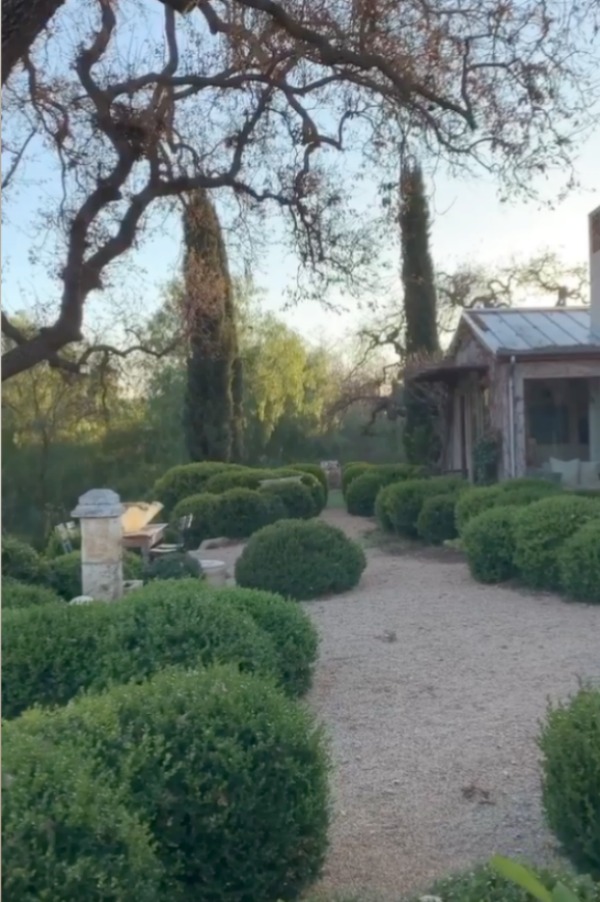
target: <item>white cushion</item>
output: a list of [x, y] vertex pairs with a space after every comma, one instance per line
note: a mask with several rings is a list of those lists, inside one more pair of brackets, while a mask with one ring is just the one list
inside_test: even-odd
[[565, 461], [560, 460], [550, 457], [550, 464], [552, 473], [560, 473], [562, 478], [561, 481], [563, 485], [575, 486], [579, 483], [580, 464], [580, 460], [576, 459]]
[[580, 483], [582, 487], [589, 488], [596, 488], [600, 490], [600, 462], [596, 461], [582, 461], [580, 467]]

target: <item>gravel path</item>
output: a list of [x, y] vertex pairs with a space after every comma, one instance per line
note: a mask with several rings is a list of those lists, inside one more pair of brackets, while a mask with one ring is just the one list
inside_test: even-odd
[[[425, 888], [431, 880], [488, 858], [495, 852], [523, 856], [537, 864], [553, 862], [558, 852], [542, 821], [539, 793], [539, 771], [535, 738], [548, 700], [565, 697], [577, 688], [578, 677], [600, 680], [600, 607], [564, 603], [561, 598], [475, 584], [459, 556], [437, 552], [395, 554], [373, 547], [367, 549], [368, 567], [358, 588], [344, 595], [306, 605], [321, 635], [320, 657], [310, 703], [326, 726], [333, 746], [335, 808], [329, 857], [319, 891], [352, 893], [366, 890], [388, 901]], [[323, 517], [358, 539], [368, 524], [339, 510], [327, 510]], [[238, 547], [214, 553], [231, 564], [242, 548]]]

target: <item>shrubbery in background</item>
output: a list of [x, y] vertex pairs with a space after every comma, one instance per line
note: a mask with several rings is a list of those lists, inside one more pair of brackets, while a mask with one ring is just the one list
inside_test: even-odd
[[32, 584], [42, 582], [46, 576], [46, 565], [44, 560], [33, 547], [17, 538], [7, 534], [1, 534], [2, 578], [11, 578]]
[[458, 498], [458, 493], [465, 489], [467, 485], [463, 479], [451, 476], [441, 476], [427, 479], [423, 478], [393, 484], [381, 490], [380, 496], [377, 501], [380, 522], [389, 524], [389, 530], [397, 534], [413, 538], [418, 536], [417, 522], [425, 499], [436, 495], [453, 494]]
[[342, 531], [319, 520], [304, 521], [296, 520], [285, 520], [261, 530], [253, 535], [236, 563], [235, 572], [237, 583], [242, 586], [270, 591], [299, 600], [308, 600], [325, 594], [342, 592], [356, 586], [366, 565], [365, 553], [358, 544], [350, 540]]
[[52, 604], [63, 603], [64, 599], [51, 589], [43, 586], [24, 583], [9, 578], [2, 581], [2, 608], [7, 610], [13, 608], [24, 608]]
[[417, 530], [419, 537], [430, 544], [441, 545], [445, 541], [454, 539], [457, 535], [455, 521], [456, 494], [439, 494], [425, 498], [417, 519]]
[[561, 588], [571, 598], [592, 603], [600, 603], [600, 517], [586, 523], [565, 541], [559, 553], [559, 576]]
[[500, 506], [488, 509], [477, 515], [470, 518], [463, 532], [463, 542], [470, 570], [475, 579], [485, 583], [493, 583], [505, 581], [516, 575], [516, 569], [514, 561], [515, 553], [515, 541], [514, 534], [516, 517], [520, 514], [517, 506]]
[[562, 494], [535, 502], [523, 508], [515, 520], [515, 564], [521, 579], [530, 587], [540, 589], [560, 589], [560, 573], [559, 552], [565, 540], [571, 536], [587, 521], [600, 517], [600, 503], [592, 499]]

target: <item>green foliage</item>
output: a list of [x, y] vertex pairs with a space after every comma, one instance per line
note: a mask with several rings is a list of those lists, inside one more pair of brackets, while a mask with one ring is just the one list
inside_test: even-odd
[[[515, 861], [496, 855], [489, 864], [499, 874], [515, 885], [523, 889], [531, 896], [541, 902], [581, 902], [580, 887], [576, 889], [568, 887], [561, 881], [557, 881], [550, 889], [527, 867]], [[587, 880], [584, 889], [586, 898], [591, 887]]]
[[284, 517], [290, 519], [309, 519], [313, 517], [319, 512], [310, 489], [301, 483], [289, 482], [284, 482], [264, 486], [260, 492], [269, 496], [275, 496], [281, 500], [285, 512]]
[[218, 498], [215, 514], [215, 527], [217, 535], [229, 538], [247, 538], [259, 529], [268, 524], [271, 510], [267, 505], [263, 496], [260, 492], [242, 488], [235, 488], [223, 493]]
[[175, 552], [155, 557], [144, 570], [144, 581], [149, 582], [156, 580], [162, 580], [185, 579], [192, 577], [198, 578], [202, 576], [202, 570], [199, 561], [195, 558], [185, 553]]
[[560, 494], [559, 495], [542, 499], [522, 509], [515, 521], [515, 564], [520, 576], [527, 585], [539, 589], [560, 589], [559, 552], [564, 542], [578, 530], [586, 521], [600, 517], [600, 504], [592, 499]]
[[446, 476], [427, 479], [417, 479], [393, 484], [381, 490], [378, 506], [380, 523], [388, 523], [392, 531], [400, 535], [414, 538], [418, 536], [417, 522], [425, 499], [439, 494], [455, 494], [457, 498], [466, 485], [464, 481], [457, 477]]
[[346, 500], [348, 513], [358, 516], [372, 517], [374, 513], [375, 501], [380, 488], [393, 483], [405, 481], [418, 476], [420, 468], [405, 464], [398, 465], [385, 465], [373, 466], [350, 480], [346, 492]]
[[18, 728], [37, 738], [43, 755], [42, 738], [62, 742], [69, 735], [100, 773], [120, 784], [129, 809], [151, 830], [157, 856], [166, 874], [161, 898], [183, 902], [227, 902], [295, 900], [320, 871], [326, 849], [329, 814], [328, 761], [323, 739], [307, 709], [285, 698], [271, 683], [221, 666], [202, 672], [165, 671], [144, 684], [115, 687], [101, 697], [85, 698], [54, 712], [29, 712], [20, 720]]
[[327, 475], [320, 465], [316, 464], [295, 463], [290, 465], [289, 464], [289, 469], [296, 470], [307, 473], [315, 477], [322, 486], [325, 493], [325, 499], [327, 502], [327, 498], [329, 487]]
[[501, 496], [501, 488], [498, 484], [493, 486], [483, 486], [468, 488], [463, 492], [457, 502], [455, 510], [456, 525], [459, 535], [463, 535], [470, 520], [485, 511], [493, 507]]
[[488, 431], [478, 439], [473, 448], [473, 460], [474, 482], [478, 485], [488, 485], [496, 482], [498, 475], [498, 469], [500, 461], [501, 447], [501, 434], [494, 431]]
[[456, 494], [433, 495], [424, 499], [417, 521], [417, 531], [420, 538], [433, 545], [441, 545], [444, 541], [454, 539], [457, 535], [455, 523], [455, 516]]
[[518, 506], [498, 506], [486, 510], [469, 520], [463, 532], [463, 546], [466, 553], [470, 570], [475, 579], [485, 583], [495, 583], [507, 580], [516, 575], [514, 560], [515, 550], [515, 521], [520, 512]]
[[560, 585], [567, 595], [575, 599], [592, 603], [600, 603], [600, 519], [588, 521], [571, 536], [566, 540], [559, 553]]
[[28, 584], [11, 579], [3, 579], [2, 584], [2, 609], [22, 608], [59, 603], [63, 602], [62, 598], [52, 590], [44, 586]]
[[29, 583], [36, 583], [42, 581], [45, 576], [45, 565], [43, 560], [31, 546], [17, 538], [3, 533], [1, 541], [2, 567], [2, 579], [10, 578]]
[[176, 466], [167, 471], [154, 485], [152, 492], [154, 498], [162, 503], [167, 513], [171, 513], [180, 500], [205, 492], [206, 483], [217, 474], [235, 469], [232, 465], [213, 461], [205, 461]]
[[216, 211], [206, 189], [197, 189], [188, 196], [184, 214], [184, 239], [186, 251], [184, 266], [187, 325], [189, 332], [186, 391], [184, 401], [184, 429], [189, 457], [194, 461], [211, 460], [229, 461], [232, 456], [234, 430], [234, 407], [233, 396], [234, 364], [238, 357], [236, 322], [232, 285], [221, 227]]
[[[487, 865], [476, 867], [469, 871], [442, 878], [427, 889], [426, 895], [438, 896], [445, 902], [531, 902], [531, 896], [529, 892], [498, 872], [494, 867]], [[546, 889], [553, 889], [559, 882], [578, 893], [579, 902], [600, 902], [600, 886], [595, 884], [588, 878], [579, 878], [566, 872], [560, 874], [543, 869], [537, 878]], [[421, 895], [414, 897], [410, 902], [417, 902]]]
[[492, 486], [484, 486], [471, 488], [462, 493], [456, 507], [456, 521], [459, 534], [462, 535], [470, 519], [483, 511], [494, 507], [511, 505], [524, 506], [549, 496], [561, 493], [560, 486], [542, 479], [524, 478], [511, 480]]
[[254, 490], [260, 489], [261, 481], [296, 477], [300, 476], [301, 482], [311, 491], [318, 513], [324, 508], [326, 501], [326, 494], [319, 481], [309, 473], [300, 473], [292, 469], [282, 468], [269, 470], [268, 469], [239, 468], [235, 471], [219, 474], [208, 481], [206, 487], [206, 491], [216, 494], [220, 494], [234, 488], [244, 488]]
[[175, 521], [188, 514], [192, 514], [193, 518], [191, 526], [186, 532], [184, 538], [185, 546], [189, 548], [198, 548], [203, 541], [218, 536], [216, 523], [217, 501], [216, 496], [206, 492], [189, 496], [182, 499], [174, 506], [171, 520]]
[[543, 805], [548, 823], [562, 844], [566, 853], [581, 870], [591, 874], [596, 880], [600, 879], [600, 689], [582, 688], [575, 697], [565, 704], [549, 709], [546, 723], [538, 740], [543, 757]]
[[213, 596], [221, 605], [230, 605], [250, 615], [258, 627], [271, 637], [279, 662], [279, 677], [281, 684], [288, 694], [299, 696], [307, 692], [312, 682], [312, 670], [317, 657], [318, 643], [317, 631], [308, 615], [303, 611], [301, 607], [277, 594], [250, 589], [236, 588], [210, 589], [207, 584], [207, 591], [213, 592]]
[[218, 662], [236, 662], [241, 669], [277, 675], [277, 658], [271, 641], [255, 624], [251, 618], [200, 593], [200, 580], [153, 581], [127, 596], [117, 604], [97, 603], [79, 606], [46, 606], [6, 612], [3, 618], [2, 641], [3, 674], [2, 691], [4, 717], [13, 717], [34, 704], [64, 704], [84, 689], [96, 691], [106, 688], [110, 683], [144, 679], [167, 666], [199, 667]]
[[[81, 551], [73, 551], [50, 560], [47, 565], [47, 580], [49, 585], [59, 596], [68, 601], [82, 594], [81, 567]], [[126, 551], [123, 555], [123, 575], [125, 580], [141, 579], [143, 575], [143, 563], [140, 555]]]
[[342, 491], [345, 498], [348, 490], [348, 489], [353, 480], [372, 468], [372, 464], [364, 462], [352, 462], [345, 465], [342, 469]]
[[339, 529], [317, 520], [307, 521], [286, 520], [265, 528], [253, 535], [236, 563], [236, 581], [242, 586], [276, 592], [284, 596], [300, 600], [310, 599], [327, 594], [347, 591], [358, 583], [366, 564], [364, 552], [358, 544], [352, 541]]
[[[2, 888], [4, 897], [25, 902], [122, 902], [135, 899], [159, 902], [162, 870], [154, 851], [149, 829], [124, 801], [123, 792], [104, 776], [74, 742], [64, 741], [56, 744], [44, 740], [37, 732], [23, 729], [17, 721], [3, 725]], [[41, 728], [40, 718], [33, 715]]]

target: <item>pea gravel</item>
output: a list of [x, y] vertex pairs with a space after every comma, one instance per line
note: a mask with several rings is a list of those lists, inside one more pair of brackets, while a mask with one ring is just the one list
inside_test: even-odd
[[[558, 700], [576, 691], [579, 678], [600, 682], [600, 606], [568, 603], [556, 596], [475, 583], [459, 555], [442, 552], [392, 552], [367, 545], [368, 566], [358, 587], [344, 595], [305, 604], [321, 635], [320, 657], [310, 702], [329, 732], [334, 763], [334, 814], [330, 853], [317, 893], [334, 894], [373, 893], [390, 902], [408, 893], [423, 891], [432, 880], [489, 858], [493, 853], [524, 857], [536, 865], [554, 863], [559, 851], [543, 823], [540, 802], [540, 770], [535, 739], [549, 699]], [[368, 521], [330, 509], [322, 515], [357, 539], [369, 526]], [[225, 549], [230, 564], [240, 549]]]

